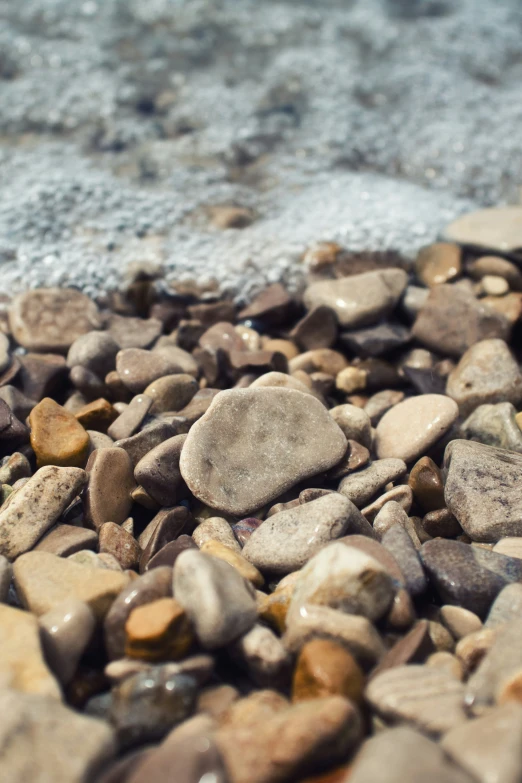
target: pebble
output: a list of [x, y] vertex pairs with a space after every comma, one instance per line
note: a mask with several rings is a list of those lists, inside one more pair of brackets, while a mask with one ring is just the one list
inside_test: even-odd
[[509, 284], [503, 277], [494, 275], [485, 275], [481, 281], [481, 287], [483, 292], [488, 296], [494, 296], [498, 297], [507, 294], [509, 290]]
[[522, 432], [517, 422], [517, 411], [511, 402], [499, 402], [501, 403], [479, 405], [467, 418], [460, 427], [460, 435], [464, 438], [500, 448], [522, 453]]
[[291, 373], [303, 371], [309, 374], [316, 372], [320, 372], [335, 376], [348, 366], [347, 360], [343, 354], [337, 351], [330, 349], [317, 349], [297, 355], [289, 364], [289, 368]]
[[440, 614], [441, 620], [456, 640], [459, 640], [471, 633], [481, 630], [483, 626], [482, 622], [478, 616], [472, 612], [462, 607], [449, 605], [441, 606]]
[[76, 672], [80, 660], [92, 637], [95, 627], [95, 618], [89, 606], [82, 601], [72, 598], [65, 601], [39, 617], [40, 637], [46, 660], [55, 675], [63, 685], [68, 684]]
[[427, 580], [416, 549], [413, 544], [412, 540], [405, 528], [400, 524], [394, 523], [384, 534], [381, 539], [382, 546], [392, 554], [399, 567], [409, 593], [413, 596], [417, 596], [423, 594], [427, 587]]
[[377, 667], [372, 670], [371, 678], [378, 676], [380, 673], [399, 666], [403, 666], [409, 664], [424, 663], [435, 650], [435, 646], [430, 633], [430, 623], [423, 619], [416, 622], [411, 629], [390, 648], [381, 659]]
[[337, 374], [336, 381], [336, 389], [349, 395], [353, 394], [355, 392], [361, 392], [367, 388], [368, 372], [364, 369], [354, 366], [346, 368]]
[[25, 420], [36, 403], [36, 401], [31, 399], [14, 386], [8, 384], [0, 387], [0, 397], [9, 407], [14, 415], [21, 421]]
[[506, 343], [500, 339], [489, 339], [478, 342], [466, 351], [456, 367], [448, 376], [446, 393], [457, 402], [462, 416], [467, 416], [480, 405], [487, 403], [510, 402], [516, 406], [522, 401], [522, 375], [519, 367]]
[[257, 378], [250, 384], [249, 388], [260, 388], [270, 387], [294, 389], [310, 395], [315, 396], [313, 390], [307, 386], [297, 378], [282, 372], [277, 372], [273, 371], [264, 374]]
[[406, 472], [407, 468], [403, 459], [387, 458], [371, 462], [369, 466], [363, 468], [343, 478], [337, 491], [345, 496], [360, 509], [369, 501], [384, 487], [389, 483], [401, 478]]
[[229, 548], [234, 552], [241, 553], [241, 547], [231, 526], [226, 519], [219, 517], [210, 517], [199, 524], [194, 531], [192, 536], [197, 546], [201, 548], [207, 541], [216, 541]]
[[183, 552], [175, 562], [173, 577], [173, 591], [177, 601], [182, 605], [193, 624], [198, 640], [205, 649], [213, 649], [221, 647], [236, 639], [250, 629], [256, 621], [257, 613], [253, 587], [231, 566], [226, 562], [194, 550]]
[[146, 348], [152, 344], [161, 334], [162, 330], [162, 322], [155, 318], [146, 319], [131, 317], [123, 317], [113, 312], [107, 320], [106, 324], [109, 334], [121, 349], [134, 348]]
[[127, 452], [131, 460], [132, 465], [135, 467], [142, 458], [153, 448], [169, 438], [173, 437], [178, 434], [176, 427], [167, 421], [160, 420], [150, 424], [144, 429], [134, 435], [117, 440], [113, 445]]
[[119, 415], [116, 408], [104, 398], [100, 398], [83, 406], [74, 412], [75, 419], [87, 430], [99, 431], [105, 433], [109, 427]]
[[[139, 563], [139, 569], [141, 574], [148, 569], [149, 562], [168, 544], [179, 538], [186, 530], [192, 529], [192, 518], [189, 511], [183, 506], [178, 506], [170, 508], [164, 508], [159, 511], [146, 529], [142, 534], [138, 542], [142, 548], [142, 552]], [[146, 531], [152, 526], [150, 534]], [[147, 539], [145, 544], [145, 533], [147, 532]]]
[[514, 620], [519, 620], [522, 613], [522, 585], [518, 582], [509, 584], [502, 589], [493, 603], [487, 617], [485, 624], [486, 629], [496, 629], [509, 623]]
[[67, 366], [71, 368], [78, 366], [84, 367], [92, 372], [100, 378], [103, 378], [113, 369], [116, 355], [120, 349], [119, 345], [108, 332], [96, 331], [92, 331], [77, 337], [70, 347], [67, 356]]
[[93, 430], [87, 430], [87, 434], [89, 435], [89, 440], [90, 444], [89, 451], [89, 457], [94, 450], [98, 449], [107, 448], [111, 448], [114, 444], [113, 440], [107, 435]]
[[375, 448], [378, 457], [382, 459], [394, 457], [409, 462], [419, 458], [437, 442], [451, 427], [456, 420], [459, 412], [457, 404], [446, 396], [434, 394], [421, 394], [398, 403], [383, 416], [377, 426], [375, 436]]
[[257, 588], [263, 587], [264, 579], [260, 571], [240, 554], [218, 541], [210, 540], [200, 546], [200, 551], [206, 554], [222, 560], [228, 563], [232, 566], [247, 580], [251, 582]]
[[308, 286], [304, 294], [304, 303], [310, 309], [322, 305], [328, 306], [334, 311], [341, 326], [354, 328], [373, 324], [393, 310], [405, 288], [407, 283], [407, 275], [402, 269], [376, 270], [339, 279], [318, 281]]
[[341, 343], [352, 353], [361, 358], [377, 357], [387, 352], [393, 351], [406, 345], [410, 339], [410, 330], [399, 323], [382, 322], [376, 325], [364, 327], [359, 329], [342, 332], [340, 336]]
[[11, 332], [18, 343], [28, 350], [43, 352], [47, 351], [66, 352], [78, 337], [101, 326], [98, 310], [93, 301], [78, 291], [68, 288], [41, 288], [17, 295], [12, 301], [8, 313]]
[[[206, 414], [191, 428], [182, 451], [180, 465], [183, 478], [196, 497], [213, 508], [239, 516], [245, 516], [276, 497], [300, 481], [330, 468], [343, 457], [346, 450], [346, 438], [321, 404], [310, 396], [290, 389], [260, 388], [256, 389], [233, 389], [221, 392], [213, 401]], [[290, 448], [292, 452], [291, 462], [287, 457]]]
[[98, 541], [97, 535], [94, 531], [73, 525], [59, 524], [46, 533], [33, 548], [36, 551], [50, 552], [61, 557], [67, 557], [72, 554], [81, 550], [96, 549]]
[[117, 525], [121, 525], [129, 515], [132, 503], [131, 494], [136, 485], [133, 474], [132, 464], [129, 456], [123, 449], [116, 447], [96, 449], [89, 458], [86, 468], [88, 476], [88, 483], [83, 496], [86, 523], [95, 530], [99, 530], [104, 523], [111, 522]]
[[362, 615], [373, 621], [379, 620], [389, 608], [394, 596], [395, 588], [391, 577], [380, 562], [360, 549], [350, 547], [347, 542], [337, 542], [330, 544], [314, 555], [303, 568], [294, 590], [289, 610], [290, 614], [299, 613], [302, 607], [311, 604], [325, 606], [351, 614]]
[[457, 519], [465, 532], [475, 541], [496, 542], [505, 537], [522, 535], [522, 494], [519, 479], [522, 462], [522, 456], [516, 453], [469, 441], [454, 440], [445, 448], [444, 467], [446, 474], [445, 497], [447, 506]]
[[[144, 392], [145, 388], [161, 377], [177, 373], [184, 373], [185, 370], [177, 359], [177, 355], [173, 355], [165, 348], [153, 352], [138, 348], [128, 348], [119, 351], [116, 357], [116, 370], [122, 382], [134, 395]], [[182, 349], [178, 349], [182, 354], [186, 354]]]
[[127, 748], [160, 740], [174, 727], [189, 717], [193, 712], [196, 704], [197, 684], [195, 679], [185, 674], [172, 674], [166, 664], [154, 667], [144, 672], [129, 676], [112, 689], [109, 711], [110, 720], [117, 733], [120, 747]]
[[518, 536], [513, 536], [502, 538], [493, 546], [493, 551], [507, 556], [522, 559], [522, 538]]
[[409, 475], [408, 484], [412, 490], [415, 502], [419, 505], [424, 513], [441, 509], [445, 506], [444, 491], [444, 485], [442, 475], [436, 464], [429, 457], [425, 456], [420, 459], [412, 468]]
[[166, 440], [153, 448], [139, 461], [134, 470], [134, 477], [137, 483], [143, 487], [153, 499], [157, 501], [161, 506], [174, 506], [187, 491], [183, 491], [183, 481], [180, 471], [179, 464], [181, 452], [187, 437], [183, 434]]
[[57, 520], [71, 502], [80, 492], [86, 481], [86, 473], [82, 469], [47, 466], [38, 470], [0, 509], [0, 553], [11, 560], [28, 551]]
[[[147, 780], [153, 783], [168, 783], [173, 780], [185, 783], [228, 783], [225, 769], [213, 738], [214, 723], [208, 716], [198, 715], [188, 720], [171, 731], [160, 745], [151, 752], [142, 760], [137, 762], [137, 766], [126, 779], [124, 783], [142, 783]], [[119, 783], [116, 781], [106, 781], [102, 783]]]
[[290, 653], [298, 653], [306, 643], [316, 638], [325, 638], [339, 644], [348, 650], [364, 669], [371, 668], [384, 656], [385, 650], [381, 637], [371, 622], [365, 617], [347, 614], [328, 607], [317, 605], [307, 605], [289, 618], [283, 639], [283, 643]]
[[[375, 524], [376, 518], [381, 510], [389, 503], [393, 502], [400, 506], [407, 514], [410, 510], [412, 505], [412, 493], [411, 488], [407, 485], [398, 485], [382, 495], [369, 505], [363, 508], [361, 512], [366, 519], [371, 523]], [[376, 527], [375, 532], [379, 535]], [[393, 517], [396, 518], [395, 511]], [[410, 534], [412, 532], [408, 527]], [[397, 506], [392, 507], [397, 509]]]
[[395, 390], [382, 390], [372, 395], [365, 404], [364, 410], [370, 418], [371, 424], [374, 428], [386, 412], [404, 399], [404, 392]]
[[1, 689], [0, 694], [0, 707], [3, 717], [0, 733], [0, 745], [2, 749], [2, 777], [10, 783], [24, 783], [28, 781], [52, 781], [56, 783], [77, 783], [97, 779], [103, 768], [115, 756], [116, 748], [112, 729], [105, 722], [83, 715], [62, 705], [57, 699], [29, 694], [21, 694], [9, 689]]
[[371, 529], [354, 505], [346, 498], [336, 493], [331, 493], [303, 505], [274, 514], [267, 519], [251, 534], [242, 551], [242, 555], [262, 572], [266, 571], [274, 574], [283, 575], [300, 568], [317, 552], [331, 541], [351, 532], [373, 535]]
[[350, 439], [348, 442], [348, 447], [344, 456], [338, 464], [330, 469], [327, 474], [328, 480], [337, 480], [345, 476], [354, 472], [360, 468], [366, 466], [370, 460], [370, 453], [368, 449], [356, 441]]
[[429, 296], [417, 317], [412, 329], [412, 335], [423, 345], [433, 351], [451, 356], [458, 357], [477, 342], [494, 338], [507, 339], [511, 328], [508, 319], [477, 299], [468, 287], [457, 284], [442, 284], [431, 289]]
[[445, 237], [460, 244], [503, 254], [516, 251], [522, 246], [522, 206], [504, 206], [502, 207], [491, 207], [466, 214], [458, 218], [447, 226], [444, 231]]
[[104, 522], [98, 530], [99, 550], [100, 554], [109, 554], [115, 557], [123, 570], [137, 568], [141, 554], [141, 549], [134, 537], [119, 525], [112, 522]]
[[[2, 683], [2, 689], [0, 693], [5, 693], [4, 689], [11, 688], [16, 691], [50, 697], [54, 700], [61, 700], [61, 693], [59, 685], [44, 659], [37, 619], [31, 613], [0, 603], [0, 676]], [[9, 717], [4, 715], [2, 723]], [[1, 766], [4, 771], [4, 759]]]
[[134, 609], [141, 606], [163, 598], [172, 596], [172, 569], [167, 567], [158, 567], [133, 580], [121, 591], [112, 604], [104, 620], [104, 633], [106, 650], [110, 661], [120, 658], [124, 655], [125, 647], [125, 625], [130, 614]]
[[102, 619], [116, 597], [127, 585], [129, 579], [125, 574], [107, 569], [96, 570], [45, 552], [28, 552], [17, 559], [14, 565], [14, 577], [17, 592], [24, 606], [28, 607], [35, 615], [43, 615], [67, 599], [75, 598], [88, 604], [98, 619]]
[[306, 351], [324, 348], [331, 348], [336, 339], [338, 330], [337, 323], [337, 318], [334, 310], [330, 307], [324, 305], [320, 305], [308, 311], [304, 317], [297, 323], [289, 334], [290, 338], [300, 347], [302, 351]]
[[392, 667], [378, 674], [371, 679], [366, 689], [365, 695], [368, 702], [384, 720], [391, 722], [404, 721], [414, 725], [418, 729], [434, 737], [438, 737], [467, 720], [464, 704], [464, 686], [444, 669], [415, 664]]
[[286, 780], [297, 779], [326, 762], [331, 765], [344, 760], [358, 743], [361, 735], [361, 720], [355, 707], [346, 699], [340, 696], [331, 696], [297, 703], [262, 719], [256, 724], [241, 724], [221, 727], [215, 734], [215, 740], [224, 760], [231, 783], [275, 783]]
[[193, 376], [185, 373], [177, 373], [179, 374], [168, 375], [158, 378], [148, 385], [144, 390], [144, 394], [153, 400], [150, 410], [151, 413], [157, 414], [169, 411], [179, 411], [189, 404], [199, 389], [198, 384]]
[[522, 705], [510, 703], [495, 708], [488, 714], [453, 729], [444, 736], [441, 742], [442, 749], [462, 768], [480, 783], [516, 783], [522, 776], [522, 758], [520, 752], [520, 740], [522, 736]]
[[[438, 744], [429, 740], [424, 734], [407, 726], [400, 726], [377, 733], [365, 742], [355, 759], [349, 775], [350, 783], [369, 783], [374, 780], [383, 783], [403, 783], [408, 780], [426, 783], [471, 783], [472, 780], [462, 769], [451, 762]], [[413, 770], [416, 777], [412, 777]]]
[[118, 441], [129, 438], [139, 430], [152, 405], [152, 399], [143, 394], [133, 397], [131, 401], [114, 422], [108, 428], [107, 433], [113, 440]]
[[292, 301], [285, 287], [279, 283], [273, 283], [265, 288], [244, 308], [239, 312], [237, 317], [241, 321], [250, 321], [258, 319], [264, 324], [275, 325], [279, 323], [285, 318], [292, 303]]
[[423, 247], [418, 254], [415, 263], [415, 272], [418, 279], [427, 286], [430, 287], [448, 282], [459, 276], [461, 271], [461, 257], [462, 253], [461, 249], [457, 244], [446, 242], [440, 242]]
[[285, 687], [290, 678], [291, 664], [291, 658], [278, 636], [271, 630], [264, 625], [256, 624], [252, 629], [231, 645], [229, 652], [233, 661], [246, 671], [252, 681], [260, 687]]
[[345, 404], [331, 408], [329, 412], [348, 440], [353, 440], [367, 448], [370, 449], [372, 444], [372, 431], [370, 418], [365, 411], [353, 405]]
[[175, 540], [167, 544], [155, 555], [150, 559], [145, 568], [146, 571], [157, 568], [161, 566], [168, 566], [172, 568], [181, 553], [188, 549], [192, 549], [197, 550], [197, 546], [189, 535], [184, 535], [180, 536]]
[[317, 638], [305, 644], [299, 654], [294, 672], [292, 683], [292, 700], [295, 702], [335, 695], [343, 696], [356, 704], [362, 704], [365, 682], [364, 674], [354, 657], [340, 645], [330, 640]]
[[510, 582], [516, 582], [522, 580], [522, 561], [456, 541], [441, 539], [434, 539], [422, 545], [420, 552], [421, 559], [431, 581], [443, 602], [458, 605], [475, 613], [481, 618], [485, 617], [498, 593]]
[[143, 605], [133, 608], [125, 624], [125, 656], [154, 662], [169, 660], [176, 661], [185, 657], [194, 643], [194, 635], [186, 614], [180, 604], [174, 598], [164, 597]]
[[89, 448], [89, 438], [84, 428], [74, 416], [50, 398], [45, 398], [32, 409], [29, 418], [29, 422], [31, 430], [31, 445], [37, 457], [37, 464], [40, 468], [47, 465], [57, 465], [63, 467], [84, 467], [86, 462]]
[[495, 256], [483, 256], [473, 261], [468, 267], [468, 272], [473, 279], [481, 280], [486, 276], [493, 276], [505, 278], [511, 289], [518, 291], [522, 291], [522, 275], [517, 265], [501, 257]]

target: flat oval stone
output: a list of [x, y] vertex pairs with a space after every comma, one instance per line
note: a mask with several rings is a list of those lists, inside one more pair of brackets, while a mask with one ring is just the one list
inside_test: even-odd
[[496, 542], [507, 536], [522, 536], [522, 487], [520, 481], [520, 473], [522, 469], [522, 455], [517, 453], [469, 441], [454, 440], [445, 448], [444, 467], [446, 474], [445, 499], [447, 506], [457, 519], [465, 532], [475, 541]]
[[100, 528], [105, 522], [112, 522], [119, 525], [128, 517], [132, 503], [131, 493], [136, 486], [134, 478], [132, 465], [129, 455], [122, 449], [115, 447], [95, 450], [91, 455], [87, 464], [88, 484], [84, 494], [85, 517], [88, 524], [95, 529]]
[[50, 398], [45, 398], [33, 408], [29, 416], [29, 422], [31, 430], [31, 445], [36, 455], [38, 468], [48, 465], [57, 465], [63, 467], [84, 467], [86, 462], [90, 444], [87, 432], [74, 416]]
[[520, 253], [522, 248], [522, 206], [505, 206], [482, 209], [463, 215], [448, 225], [443, 232], [448, 240], [494, 252], [507, 253]]
[[55, 523], [66, 508], [80, 492], [87, 480], [87, 476], [84, 470], [77, 468], [62, 468], [54, 466], [46, 466], [38, 471], [15, 493], [0, 507], [0, 553], [12, 560], [32, 548], [41, 536]]
[[170, 411], [179, 411], [189, 404], [192, 399], [199, 389], [198, 383], [193, 376], [185, 373], [179, 373], [177, 374], [167, 375], [157, 379], [147, 386], [144, 392], [146, 396], [151, 398], [153, 402], [150, 412], [155, 414]]
[[233, 389], [219, 393], [213, 400], [205, 415], [192, 426], [182, 451], [180, 463], [181, 472], [193, 494], [209, 506], [237, 516], [245, 516], [276, 497], [300, 481], [330, 468], [343, 458], [347, 445], [346, 438], [321, 403], [309, 395], [291, 389], [273, 388]]
[[339, 485], [338, 491], [345, 496], [358, 507], [362, 507], [376, 495], [385, 485], [396, 480], [406, 473], [407, 467], [402, 459], [388, 458], [374, 461], [367, 466], [345, 477]]
[[242, 551], [243, 556], [259, 569], [273, 574], [284, 575], [301, 568], [317, 552], [333, 540], [349, 533], [358, 533], [373, 536], [372, 529], [355, 506], [348, 499], [337, 493], [332, 493], [294, 508], [274, 514], [263, 522], [249, 537]]
[[146, 348], [150, 345], [161, 335], [162, 329], [162, 322], [155, 318], [145, 319], [133, 317], [127, 317], [112, 313], [107, 321], [108, 332], [121, 349], [132, 348]]
[[40, 540], [34, 548], [37, 551], [45, 551], [59, 556], [66, 557], [78, 551], [91, 549], [93, 550], [97, 548], [98, 539], [95, 531], [73, 525], [61, 524], [56, 526]]
[[522, 581], [522, 561], [481, 548], [455, 541], [443, 539], [434, 539], [423, 544], [420, 550], [420, 557], [433, 585], [444, 603], [455, 604], [473, 612], [481, 618], [486, 616], [495, 598], [506, 585], [512, 582]]
[[122, 382], [133, 394], [138, 394], [144, 391], [147, 386], [160, 377], [184, 371], [176, 355], [170, 355], [165, 348], [157, 352], [136, 348], [129, 348], [120, 351], [116, 357], [116, 370]]
[[29, 350], [65, 352], [78, 337], [101, 326], [97, 305], [86, 296], [75, 289], [63, 288], [42, 288], [23, 293], [14, 298], [9, 309], [9, 322], [12, 334], [18, 343]]
[[381, 270], [376, 270], [338, 279], [318, 281], [309, 285], [304, 294], [304, 303], [310, 309], [322, 305], [330, 307], [335, 313], [341, 326], [353, 327], [369, 325], [377, 322], [380, 318], [393, 310], [407, 284], [407, 273], [400, 269], [392, 268]]
[[386, 413], [377, 425], [375, 439], [375, 447], [379, 458], [399, 458], [408, 463], [421, 456], [445, 434], [456, 420], [459, 412], [457, 404], [445, 395], [426, 394], [412, 397], [399, 403]]

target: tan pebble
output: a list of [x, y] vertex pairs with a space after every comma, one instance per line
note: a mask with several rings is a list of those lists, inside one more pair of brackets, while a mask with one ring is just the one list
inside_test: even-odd
[[462, 664], [467, 675], [475, 671], [488, 651], [490, 650], [496, 637], [495, 630], [488, 628], [482, 628], [482, 629], [471, 633], [460, 639], [456, 646], [455, 652]]
[[240, 554], [232, 550], [232, 549], [216, 540], [211, 540], [204, 543], [201, 547], [200, 551], [229, 563], [246, 579], [251, 582], [256, 587], [262, 587], [264, 583], [264, 578], [258, 569], [250, 563]]
[[70, 413], [50, 398], [45, 398], [34, 407], [29, 416], [29, 422], [31, 430], [31, 445], [36, 455], [38, 468], [47, 465], [55, 465], [63, 467], [84, 467], [87, 460], [89, 448], [89, 437], [83, 426], [78, 422], [74, 415]]
[[236, 325], [234, 329], [244, 343], [244, 348], [249, 351], [257, 351], [261, 349], [261, 338], [258, 332], [251, 328], [241, 325]]
[[303, 647], [299, 655], [293, 677], [292, 690], [292, 701], [299, 701], [337, 694], [345, 697], [356, 703], [361, 703], [365, 684], [365, 676], [353, 656], [342, 647], [334, 642], [324, 639], [317, 639], [309, 642]]
[[429, 287], [447, 282], [453, 279], [459, 275], [461, 271], [461, 249], [457, 244], [440, 242], [426, 246], [419, 251], [415, 264], [415, 271], [417, 276], [422, 283]]
[[441, 623], [433, 621], [429, 621], [429, 633], [436, 650], [442, 652], [453, 652], [455, 646], [455, 642], [453, 637], [450, 633]]
[[481, 287], [485, 294], [491, 296], [502, 296], [509, 291], [509, 285], [506, 279], [502, 277], [494, 275], [485, 275], [481, 281]]
[[462, 607], [446, 605], [441, 608], [440, 615], [442, 623], [446, 626], [452, 635], [457, 641], [470, 634], [481, 630], [483, 626], [482, 622], [478, 616], [472, 612]]
[[229, 709], [233, 703], [239, 699], [240, 695], [238, 690], [232, 686], [226, 684], [224, 685], [217, 685], [208, 687], [201, 690], [198, 698], [196, 710], [197, 713], [206, 713], [219, 722]]
[[[217, 541], [237, 553], [241, 554], [241, 547], [235, 537], [230, 524], [227, 520], [222, 517], [210, 516], [202, 521], [195, 529], [192, 535], [193, 539], [200, 549], [207, 541]], [[210, 513], [214, 514], [214, 511], [209, 509]]]
[[269, 339], [265, 340], [262, 340], [262, 348], [266, 351], [276, 351], [282, 353], [290, 361], [299, 355], [299, 350], [295, 344], [289, 340], [279, 339]]
[[82, 426], [87, 430], [93, 430], [105, 433], [109, 427], [119, 414], [115, 408], [105, 398], [100, 398], [85, 405], [74, 413], [75, 417]]
[[354, 392], [364, 390], [367, 384], [367, 371], [356, 367], [347, 367], [336, 375], [336, 388], [340, 391], [350, 394]]
[[458, 680], [463, 682], [464, 676], [464, 669], [461, 661], [452, 653], [445, 651], [437, 651], [428, 657], [426, 661], [426, 665], [431, 667], [442, 668]]
[[125, 624], [125, 655], [149, 661], [179, 660], [186, 656], [194, 641], [194, 634], [189, 621], [182, 607], [174, 598], [165, 597], [138, 607], [132, 610]]

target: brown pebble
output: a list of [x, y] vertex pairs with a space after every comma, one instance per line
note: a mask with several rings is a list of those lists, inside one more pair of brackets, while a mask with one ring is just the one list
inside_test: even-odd
[[89, 438], [83, 426], [76, 420], [74, 416], [50, 398], [45, 398], [33, 408], [29, 417], [29, 422], [31, 430], [31, 445], [36, 455], [38, 468], [47, 465], [55, 465], [63, 467], [84, 467], [87, 460], [89, 448]]
[[133, 537], [119, 525], [109, 521], [101, 525], [99, 529], [99, 551], [102, 555], [104, 553], [112, 554], [116, 559], [124, 570], [137, 568], [141, 553], [139, 545]]
[[104, 522], [112, 522], [119, 525], [128, 517], [132, 503], [131, 494], [136, 485], [133, 475], [132, 463], [127, 453], [122, 449], [115, 447], [95, 450], [89, 458], [86, 468], [89, 478], [88, 486], [84, 494], [85, 515], [87, 524], [97, 530]]
[[106, 433], [108, 428], [118, 416], [118, 414], [114, 407], [105, 398], [100, 398], [87, 404], [74, 413], [75, 417], [86, 430], [92, 430]]
[[425, 513], [443, 508], [445, 504], [444, 497], [444, 488], [441, 472], [433, 461], [429, 457], [425, 456], [416, 462], [410, 473], [408, 484], [412, 490], [415, 501], [417, 502]]
[[173, 660], [180, 660], [188, 653], [194, 641], [194, 635], [189, 621], [182, 607], [174, 598], [165, 597], [138, 607], [132, 610], [125, 624], [125, 654], [130, 657], [150, 661]]
[[305, 644], [298, 657], [292, 684], [292, 701], [299, 701], [318, 698], [331, 695], [342, 695], [356, 703], [362, 703], [365, 680], [364, 674], [356, 661], [350, 653], [342, 647], [334, 642], [326, 639], [315, 639]]

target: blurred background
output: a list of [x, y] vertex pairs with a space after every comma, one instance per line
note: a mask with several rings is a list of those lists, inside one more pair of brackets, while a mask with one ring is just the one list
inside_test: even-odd
[[72, 285], [98, 297], [121, 280], [129, 263], [161, 265], [170, 279], [208, 285], [214, 282], [242, 299], [274, 279], [297, 286], [303, 274], [302, 252], [315, 241], [336, 240], [351, 250], [394, 251], [407, 259], [459, 214], [480, 205], [519, 203], [522, 180], [522, 4], [517, 0], [85, 0], [3, 0], [0, 7], [0, 293], [41, 285]]

